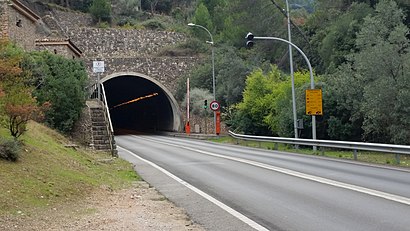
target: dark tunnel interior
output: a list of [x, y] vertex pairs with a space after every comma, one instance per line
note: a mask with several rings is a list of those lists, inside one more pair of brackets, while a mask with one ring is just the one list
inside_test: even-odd
[[156, 84], [144, 78], [135, 76], [119, 76], [108, 80], [103, 83], [105, 90], [108, 105], [110, 112], [113, 127], [115, 134], [127, 132], [147, 132], [170, 131], [173, 129], [174, 119], [171, 104], [165, 92]]

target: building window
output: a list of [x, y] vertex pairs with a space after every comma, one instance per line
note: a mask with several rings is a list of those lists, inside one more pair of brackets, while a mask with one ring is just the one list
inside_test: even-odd
[[57, 49], [54, 49], [54, 54], [57, 54]]

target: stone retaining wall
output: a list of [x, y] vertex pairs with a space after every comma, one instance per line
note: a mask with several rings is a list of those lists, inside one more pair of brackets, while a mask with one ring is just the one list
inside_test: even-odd
[[140, 57], [155, 56], [162, 48], [172, 46], [185, 41], [185, 36], [179, 33], [164, 31], [140, 30], [114, 29], [86, 28], [82, 28], [70, 29], [68, 35], [71, 40], [83, 51], [86, 57], [124, 58], [135, 57]]
[[55, 19], [59, 21], [59, 25], [66, 31], [67, 35], [74, 44], [82, 51], [89, 75], [94, 81], [98, 78], [96, 74], [92, 73], [92, 61], [100, 60], [105, 62], [105, 72], [99, 77], [103, 78], [108, 75], [120, 72], [134, 72], [146, 75], [158, 81], [162, 84], [173, 94], [175, 93], [177, 81], [180, 77], [184, 75], [196, 65], [199, 61], [198, 57], [177, 57], [163, 56], [159, 55], [160, 51], [167, 47], [175, 47], [177, 44], [185, 42], [187, 38], [184, 34], [168, 31], [142, 30], [136, 30], [113, 28], [106, 29], [91, 27], [92, 21], [90, 16], [86, 14], [75, 12], [54, 11], [53, 14]]
[[[110, 58], [102, 59], [105, 63], [105, 72], [100, 75], [101, 79], [113, 73], [126, 72], [134, 72], [146, 75], [156, 80], [162, 84], [173, 94], [175, 94], [177, 86], [178, 79], [194, 67], [198, 60], [192, 57], [143, 57], [139, 58]], [[92, 59], [88, 59], [86, 63], [88, 70], [90, 76], [95, 79], [97, 78], [97, 74], [92, 73]]]

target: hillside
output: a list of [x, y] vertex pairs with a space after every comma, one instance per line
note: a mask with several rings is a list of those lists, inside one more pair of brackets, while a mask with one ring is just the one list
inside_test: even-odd
[[[91, 152], [83, 149], [76, 150], [65, 146], [72, 143], [69, 140], [56, 132], [40, 124], [31, 121], [28, 125], [28, 131], [22, 138], [23, 145], [20, 156], [19, 161], [14, 163], [0, 160], [0, 174], [1, 178], [0, 191], [0, 215], [9, 214], [15, 214], [19, 211], [27, 212], [40, 208], [48, 207], [60, 203], [65, 203], [77, 200], [83, 198], [94, 190], [103, 187], [114, 189], [118, 189], [130, 186], [132, 182], [139, 179], [133, 170], [131, 165], [120, 159], [113, 159], [106, 153]], [[5, 133], [4, 129], [1, 133], [3, 137]]]
[[[8, 162], [0, 159], [0, 230], [16, 231], [27, 230], [116, 230], [184, 230], [203, 231], [201, 227], [193, 223], [182, 209], [178, 208], [137, 176], [129, 163], [119, 159], [113, 159], [106, 153], [88, 151], [81, 148], [77, 150], [65, 146], [71, 143], [68, 139], [43, 125], [32, 122], [28, 126], [28, 131], [22, 138], [24, 145], [18, 162]], [[7, 134], [5, 129], [0, 128], [0, 136], [4, 138]]]

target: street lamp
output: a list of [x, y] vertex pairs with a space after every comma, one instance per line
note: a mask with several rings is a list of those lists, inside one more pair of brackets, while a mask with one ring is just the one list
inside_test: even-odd
[[[213, 37], [209, 30], [203, 26], [202, 25], [198, 25], [193, 23], [189, 23], [188, 26], [194, 27], [198, 27], [204, 30], [209, 34], [211, 41], [207, 41], [205, 42], [212, 45], [212, 71], [213, 89], [213, 101], [217, 100], [216, 99], [215, 86], [215, 73], [214, 56], [214, 44]], [[216, 111], [214, 111], [214, 132], [216, 135]]]
[[[294, 48], [299, 52], [300, 52], [306, 61], [310, 72], [310, 88], [313, 89], [315, 88], [314, 81], [313, 72], [310, 61], [302, 50], [294, 44], [286, 40], [280, 38], [274, 37], [255, 37], [252, 33], [248, 33], [246, 37], [244, 37], [248, 40], [247, 42], [247, 46], [252, 48], [253, 44], [253, 39], [260, 40], [275, 40], [284, 42], [288, 44]], [[316, 117], [314, 114], [312, 117], [312, 139], [316, 141]], [[313, 145], [313, 148], [316, 152], [317, 147]]]
[[286, 0], [286, 12], [287, 22], [289, 47], [289, 62], [291, 75], [292, 93], [292, 106], [293, 110], [294, 130], [294, 137], [297, 138], [298, 138], [298, 134], [297, 117], [296, 107], [295, 90], [295, 82], [294, 77], [293, 60], [292, 50], [291, 39], [291, 31], [290, 22], [289, 7], [288, 0]]

